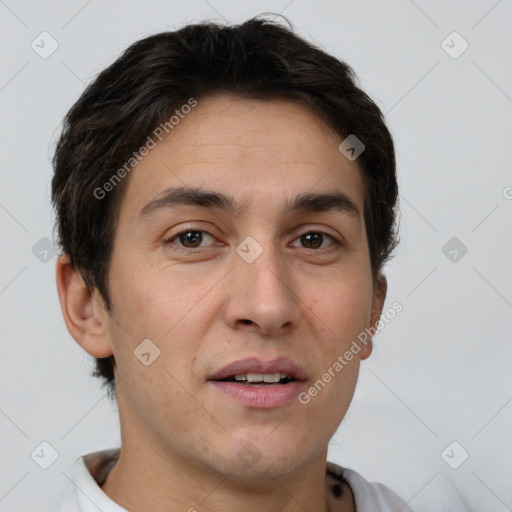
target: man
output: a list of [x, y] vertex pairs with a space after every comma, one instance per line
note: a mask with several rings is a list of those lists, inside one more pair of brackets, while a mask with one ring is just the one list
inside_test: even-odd
[[396, 245], [395, 219], [397, 192], [393, 140], [375, 103], [357, 87], [352, 69], [277, 24], [255, 18], [239, 26], [193, 25], [138, 41], [96, 78], [69, 112], [55, 153], [52, 192], [62, 253], [57, 262], [57, 286], [64, 319], [71, 336], [97, 361], [95, 375], [103, 379], [119, 406], [122, 448], [98, 452], [77, 459], [72, 486], [55, 509], [64, 512], [97, 510], [142, 512], [187, 511], [409, 511], [407, 504], [384, 485], [368, 482], [355, 471], [326, 462], [328, 443], [344, 417], [354, 393], [361, 361], [371, 356], [371, 339], [383, 311], [387, 282], [381, 270]]

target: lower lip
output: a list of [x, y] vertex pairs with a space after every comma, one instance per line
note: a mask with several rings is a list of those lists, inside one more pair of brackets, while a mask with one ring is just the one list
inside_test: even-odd
[[276, 408], [285, 405], [295, 399], [306, 386], [305, 381], [293, 381], [286, 384], [276, 385], [247, 385], [229, 381], [208, 381], [223, 393], [237, 400], [248, 407], [259, 408]]

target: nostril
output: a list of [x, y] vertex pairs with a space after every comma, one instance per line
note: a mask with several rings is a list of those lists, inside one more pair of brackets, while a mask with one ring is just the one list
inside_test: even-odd
[[243, 319], [239, 321], [244, 324], [250, 324], [253, 322], [247, 319]]

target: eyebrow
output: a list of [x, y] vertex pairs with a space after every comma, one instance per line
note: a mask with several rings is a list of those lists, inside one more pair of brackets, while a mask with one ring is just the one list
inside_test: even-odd
[[[185, 205], [189, 205], [207, 208], [214, 208], [223, 210], [233, 215], [240, 215], [248, 209], [248, 203], [237, 203], [233, 197], [220, 192], [191, 187], [168, 188], [144, 206], [139, 213], [139, 218], [147, 217], [159, 211]], [[346, 194], [340, 191], [332, 191], [323, 193], [307, 193], [301, 194], [290, 200], [287, 200], [283, 208], [285, 213], [294, 212], [320, 212], [337, 211], [356, 218], [360, 218], [360, 213], [354, 201]]]

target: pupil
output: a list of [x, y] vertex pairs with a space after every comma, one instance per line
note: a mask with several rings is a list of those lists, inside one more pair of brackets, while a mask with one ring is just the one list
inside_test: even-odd
[[[196, 231], [190, 231], [180, 235], [180, 241], [183, 245], [187, 246], [191, 246], [187, 244], [190, 242], [192, 243], [192, 247], [196, 247], [200, 244], [202, 236], [200, 232]], [[200, 243], [193, 245], [195, 244], [193, 243], [198, 241]]]
[[310, 243], [312, 238], [316, 239], [317, 242], [320, 241], [320, 243], [315, 243], [313, 242], [312, 246], [314, 246], [314, 248], [318, 248], [321, 244], [321, 240], [322, 234], [318, 233], [309, 233], [307, 234], [302, 236], [303, 242], [306, 241], [306, 245], [309, 245], [311, 248], [311, 243]]

